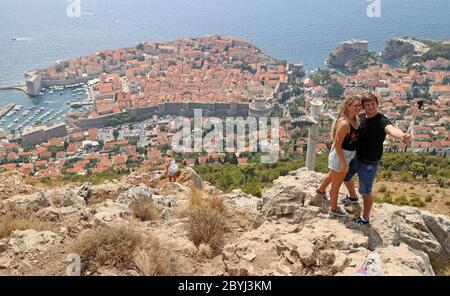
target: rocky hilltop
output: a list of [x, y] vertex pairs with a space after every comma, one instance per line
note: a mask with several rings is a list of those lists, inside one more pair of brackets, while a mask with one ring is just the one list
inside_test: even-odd
[[[32, 186], [0, 187], [0, 275], [64, 275], [71, 272], [71, 252], [81, 255], [81, 274], [86, 275], [155, 275], [166, 274], [189, 275], [354, 275], [368, 254], [376, 251], [382, 258], [382, 275], [434, 275], [438, 269], [447, 266], [450, 252], [450, 218], [421, 211], [411, 207], [400, 207], [384, 204], [374, 206], [372, 226], [360, 226], [348, 219], [334, 219], [322, 213], [314, 192], [323, 175], [302, 168], [274, 181], [273, 187], [264, 191], [260, 199], [237, 190], [225, 194], [199, 178], [193, 171], [186, 171], [177, 183], [170, 183], [161, 178], [162, 172], [134, 173], [121, 179], [94, 186], [90, 184], [70, 185], [49, 190], [43, 190]], [[1, 184], [14, 181], [16, 185], [21, 184], [21, 176], [2, 176]], [[360, 206], [353, 206], [349, 211], [356, 215], [360, 212]]]
[[429, 50], [429, 46], [422, 41], [410, 38], [404, 37], [406, 38], [394, 38], [389, 40], [386, 45], [381, 54], [382, 57], [389, 60], [398, 60], [404, 63], [410, 58], [414, 55], [421, 55]]
[[351, 72], [357, 72], [359, 68], [366, 68], [370, 64], [376, 62], [376, 58], [373, 53], [369, 52], [368, 47], [368, 41], [364, 40], [350, 40], [341, 43], [338, 47], [331, 52], [326, 62], [332, 67], [340, 68], [344, 68]]

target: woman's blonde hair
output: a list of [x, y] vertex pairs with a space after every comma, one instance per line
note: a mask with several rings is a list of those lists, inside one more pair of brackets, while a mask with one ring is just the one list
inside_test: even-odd
[[[357, 100], [361, 101], [361, 98], [358, 96], [350, 96], [346, 98], [342, 104], [337, 118], [333, 124], [331, 131], [331, 136], [333, 141], [334, 141], [336, 132], [337, 130], [338, 122], [343, 118], [347, 119], [350, 123], [350, 121], [348, 113], [348, 107], [350, 106]], [[356, 120], [359, 125], [359, 115], [358, 117], [357, 115]]]
[[170, 150], [169, 149], [166, 153], [166, 154], [168, 157], [172, 157], [173, 155], [172, 151]]

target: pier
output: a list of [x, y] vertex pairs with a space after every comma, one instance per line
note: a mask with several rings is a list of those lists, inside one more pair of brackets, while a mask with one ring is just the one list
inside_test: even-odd
[[15, 107], [15, 104], [13, 103], [9, 103], [11, 104], [8, 104], [4, 106], [0, 107], [0, 118], [1, 118], [6, 115], [9, 111]]
[[24, 92], [25, 94], [30, 95], [27, 90], [27, 89], [26, 85], [17, 85], [19, 86], [14, 86], [0, 87], [0, 90], [19, 90]]

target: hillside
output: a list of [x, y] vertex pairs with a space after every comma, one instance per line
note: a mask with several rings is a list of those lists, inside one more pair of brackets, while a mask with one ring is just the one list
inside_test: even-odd
[[[0, 206], [0, 275], [66, 275], [68, 254], [77, 253], [81, 256], [81, 274], [86, 275], [162, 275], [166, 274], [189, 275], [353, 275], [371, 251], [377, 251], [382, 259], [382, 274], [387, 275], [433, 275], [447, 269], [450, 250], [450, 220], [447, 216], [433, 214], [413, 208], [384, 204], [375, 205], [371, 227], [359, 226], [348, 219], [333, 219], [320, 212], [314, 191], [323, 175], [301, 168], [275, 180], [271, 188], [263, 190], [261, 199], [236, 190], [226, 194], [207, 183], [201, 183], [194, 171], [186, 171], [176, 184], [161, 178], [161, 172], [135, 173], [100, 185], [76, 184], [45, 190], [21, 183], [23, 179], [17, 175], [2, 176], [0, 184], [16, 184], [6, 191], [2, 188]], [[360, 212], [360, 206], [347, 209], [356, 215]]]

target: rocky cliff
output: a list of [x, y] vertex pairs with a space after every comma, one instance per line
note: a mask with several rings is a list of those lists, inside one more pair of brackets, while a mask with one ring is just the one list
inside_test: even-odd
[[345, 68], [351, 72], [356, 72], [360, 68], [366, 68], [369, 64], [377, 62], [374, 54], [368, 51], [368, 42], [363, 40], [350, 40], [341, 43], [338, 47], [331, 52], [327, 60], [327, 64], [333, 67], [341, 68]]
[[[67, 255], [81, 249], [82, 275], [132, 275], [155, 274], [206, 275], [353, 275], [369, 253], [376, 252], [382, 257], [382, 275], [434, 275], [436, 269], [448, 263], [450, 251], [450, 218], [410, 208], [384, 204], [375, 206], [371, 226], [359, 226], [350, 219], [334, 219], [322, 213], [314, 193], [323, 175], [301, 169], [274, 181], [273, 187], [264, 191], [260, 199], [236, 190], [230, 193], [223, 193], [207, 183], [202, 183], [194, 171], [187, 172], [178, 183], [169, 183], [160, 179], [161, 172], [134, 174], [101, 185], [81, 184], [46, 190], [18, 185], [17, 195], [11, 189], [0, 191], [0, 275], [66, 275], [68, 268]], [[141, 202], [151, 202], [158, 217], [154, 219], [140, 219], [135, 205]], [[207, 237], [192, 235], [198, 224], [217, 231]], [[207, 204], [204, 210], [196, 210], [203, 215], [189, 215], [190, 210]], [[358, 216], [361, 207], [354, 206], [347, 210]], [[114, 242], [121, 242], [119, 249], [107, 248], [103, 244], [114, 246]], [[102, 244], [98, 243], [89, 249], [86, 245], [92, 241], [98, 242], [101, 238]], [[17, 184], [22, 181], [19, 176], [10, 176]], [[120, 255], [123, 261], [114, 260]], [[203, 222], [197, 217], [207, 217]]]
[[387, 43], [385, 47], [382, 52], [382, 57], [386, 59], [400, 59], [405, 57], [409, 57], [415, 53], [415, 49], [413, 44], [405, 40], [401, 39], [392, 39], [387, 42]]

